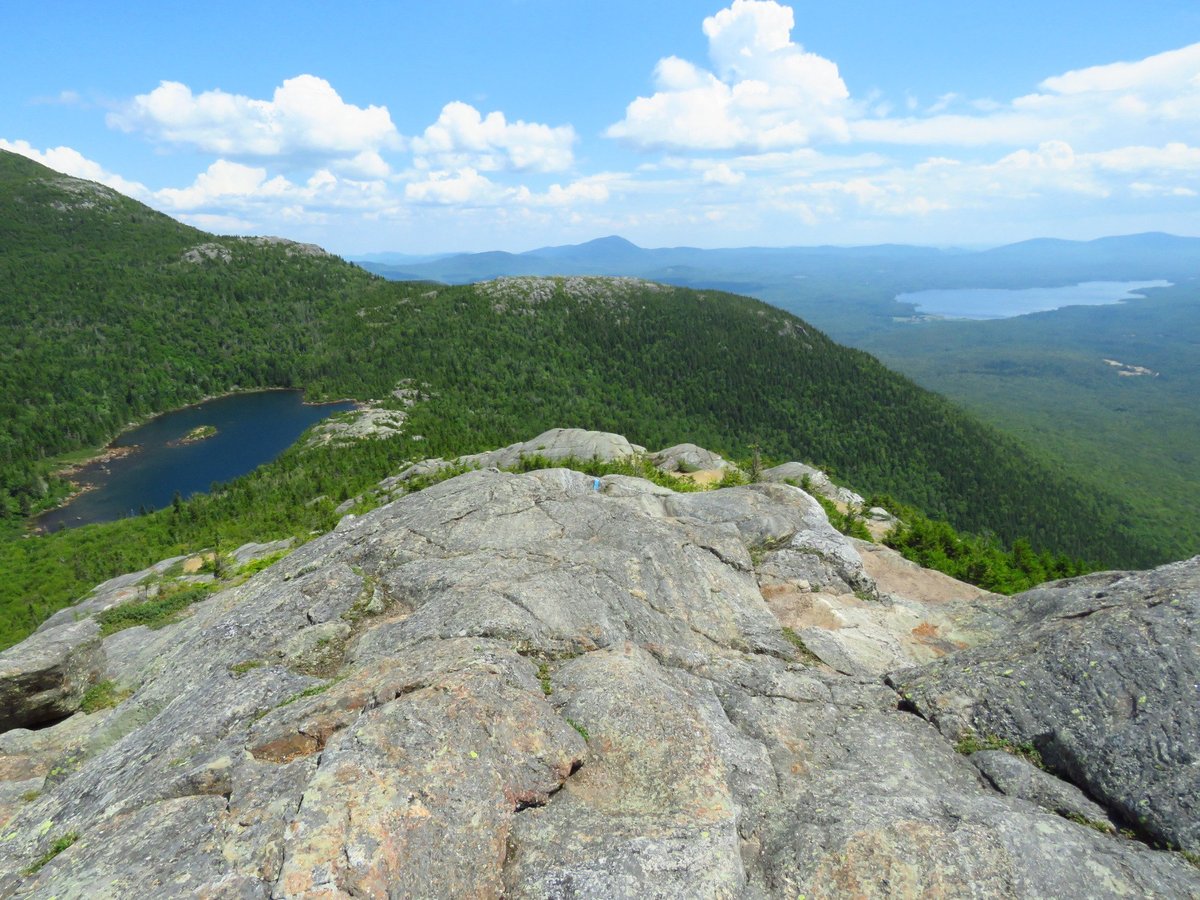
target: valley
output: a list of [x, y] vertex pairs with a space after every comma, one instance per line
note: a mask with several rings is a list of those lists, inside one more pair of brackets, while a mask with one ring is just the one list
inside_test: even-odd
[[[1026, 538], [1036, 551], [1107, 566], [1151, 564], [1170, 553], [1142, 530], [1126, 500], [1067, 473], [862, 353], [840, 346], [811, 324], [756, 299], [629, 278], [514, 278], [478, 286], [386, 281], [309, 246], [274, 240], [219, 238], [182, 225], [108, 189], [69, 179], [13, 154], [0, 154], [0, 282], [10, 286], [0, 337], [0, 530], [0, 615], [11, 641], [99, 580], [201, 547], [305, 535], [334, 526], [342, 503], [412, 459], [474, 452], [564, 423], [622, 433], [647, 446], [693, 441], [736, 458], [803, 459], [830, 470], [864, 496], [882, 494], [1006, 546]], [[21, 537], [26, 515], [58, 503], [63, 493], [44, 461], [58, 454], [105, 442], [130, 421], [236, 388], [303, 387], [310, 402], [351, 397], [405, 413], [404, 429], [378, 440], [339, 440], [293, 448], [260, 470], [171, 510], [29, 540]]]
[[382, 900], [394, 898], [733, 900], [1200, 897], [1200, 41], [1196, 0], [1133, 4], [797, 4], [789, 0], [355, 4], [4, 5], [0, 120], [0, 900]]
[[[1163, 561], [1200, 551], [1200, 521], [1192, 513], [1191, 498], [1200, 479], [1200, 420], [1193, 397], [1200, 396], [1200, 239], [1144, 233], [1089, 241], [1036, 240], [980, 251], [905, 246], [712, 249], [686, 248], [645, 249], [617, 237], [517, 254], [461, 254], [404, 266], [363, 263], [389, 278], [429, 278], [454, 283], [521, 273], [632, 274], [673, 284], [728, 290], [753, 296], [800, 316], [841, 342], [867, 351], [924, 387], [948, 397], [1050, 461], [1059, 470], [1101, 492], [1117, 491], [1129, 505], [1129, 525], [1161, 548]], [[1115, 303], [1121, 290], [1101, 288], [1102, 306], [1071, 305], [1000, 319], [947, 321], [923, 314], [905, 299], [924, 291], [999, 299], [1001, 312], [1006, 298], [1034, 297], [1032, 306], [1058, 306], [1097, 295], [1095, 282], [1124, 286], [1143, 296]], [[1159, 373], [1152, 379], [1117, 375], [1141, 369]], [[1127, 362], [1134, 368], [1115, 370], [1105, 359]]]

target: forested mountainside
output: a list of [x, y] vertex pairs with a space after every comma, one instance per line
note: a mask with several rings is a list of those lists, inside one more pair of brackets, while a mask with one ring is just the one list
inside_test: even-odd
[[[762, 299], [807, 320], [837, 340], [876, 355], [889, 366], [972, 411], [989, 424], [1028, 443], [1074, 477], [1102, 491], [1119, 494], [1132, 509], [1140, 531], [1172, 559], [1200, 552], [1200, 521], [1191, 512], [1193, 489], [1200, 480], [1200, 414], [1194, 401], [1200, 389], [1200, 238], [1147, 232], [1082, 241], [1038, 239], [980, 251], [898, 245], [704, 249], [684, 247], [647, 249], [613, 235], [577, 245], [541, 248], [518, 254], [494, 252], [450, 255], [428, 261], [380, 255], [361, 261], [365, 268], [396, 280], [431, 279], [453, 283], [486, 280], [503, 275], [622, 274], [688, 287], [725, 290]], [[901, 297], [927, 289], [1050, 289], [1096, 281], [1135, 282], [1148, 280], [1172, 283], [1141, 292], [1140, 298], [1104, 306], [1080, 306], [986, 321], [935, 320]]]
[[[296, 454], [257, 488], [237, 488], [277, 533], [300, 529], [316, 515], [303, 505], [318, 495], [339, 496], [386, 475], [402, 459], [479, 451], [562, 423], [620, 432], [649, 447], [691, 440], [742, 457], [755, 444], [766, 458], [807, 459], [831, 469], [862, 493], [884, 492], [971, 531], [989, 533], [1107, 565], [1142, 565], [1162, 560], [1162, 550], [1143, 537], [1120, 499], [1081, 485], [947, 402], [891, 372], [867, 354], [843, 348], [798, 318], [751, 298], [629, 280], [533, 278], [457, 287], [384, 281], [315, 248], [267, 239], [215, 237], [184, 226], [106, 188], [61, 175], [6, 152], [0, 163], [0, 511], [10, 526], [56, 497], [45, 460], [59, 453], [99, 445], [131, 420], [238, 387], [303, 386], [311, 398], [387, 398], [405, 378], [427, 386], [410, 413], [407, 433], [369, 447], [325, 448], [319, 465]], [[89, 531], [95, 559], [80, 551], [82, 536], [71, 553], [55, 553], [41, 538], [4, 549], [6, 579], [27, 573], [12, 599], [19, 601], [56, 572], [52, 558], [70, 559], [85, 581], [148, 564], [181, 542], [206, 540], [179, 524], [173, 533], [113, 548], [100, 531]], [[221, 535], [251, 504], [203, 499], [205, 535]], [[27, 575], [37, 555], [39, 578]]]

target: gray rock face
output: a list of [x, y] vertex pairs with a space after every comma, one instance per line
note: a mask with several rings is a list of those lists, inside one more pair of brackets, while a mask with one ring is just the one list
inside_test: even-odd
[[970, 755], [971, 761], [985, 778], [1001, 793], [1029, 801], [1047, 810], [1069, 818], [1076, 817], [1090, 823], [1094, 827], [1111, 832], [1115, 828], [1108, 822], [1106, 811], [1088, 798], [1078, 788], [1047, 773], [1015, 754], [1002, 750], [981, 750]]
[[655, 466], [665, 472], [688, 472], [731, 469], [732, 465], [717, 454], [693, 444], [685, 443], [663, 449], [651, 455], [650, 460]]
[[626, 458], [645, 452], [645, 448], [632, 444], [621, 435], [574, 428], [554, 428], [530, 440], [490, 452], [462, 457], [457, 462], [470, 464], [480, 468], [509, 468], [515, 466], [526, 456], [539, 456], [552, 461], [574, 458], [580, 460], [613, 460]]
[[826, 473], [809, 465], [797, 462], [789, 462], [764, 470], [761, 474], [762, 480], [774, 482], [790, 482], [800, 485], [808, 483], [812, 491], [835, 501], [854, 507], [861, 507], [865, 501], [861, 495], [833, 483]]
[[187, 557], [179, 556], [163, 560], [144, 570], [115, 577], [98, 585], [85, 597], [73, 606], [58, 611], [41, 624], [38, 631], [43, 632], [95, 615], [108, 608], [152, 596], [156, 589], [151, 583], [172, 567], [183, 562]]
[[1200, 849], [1200, 645], [1195, 625], [1200, 619], [1200, 561], [1199, 557], [1143, 573], [1107, 573], [1044, 585], [1004, 603], [1012, 625], [995, 640], [917, 670], [898, 673], [891, 678], [921, 713], [952, 739], [970, 732], [1036, 745], [1049, 768], [1078, 785], [1122, 821], [1158, 841], [1194, 851]]
[[[1078, 824], [1016, 795], [1000, 793], [931, 724], [897, 708], [898, 695], [870, 673], [841, 674], [796, 650], [764, 595], [771, 584], [801, 595], [814, 572], [865, 592], [874, 585], [853, 545], [832, 530], [816, 502], [798, 488], [773, 483], [683, 495], [628, 476], [593, 478], [561, 468], [516, 475], [490, 470], [468, 472], [342, 524], [264, 571], [191, 607], [189, 617], [156, 632], [134, 627], [104, 639], [110, 676], [132, 694], [113, 710], [70, 718], [44, 731], [0, 733], [0, 781], [44, 783], [41, 793], [17, 804], [0, 837], [0, 897], [209, 896], [261, 897], [544, 896], [606, 897], [1079, 896], [1186, 896], [1200, 893], [1200, 873], [1175, 856]], [[59, 839], [78, 838], [33, 875], [20, 874]]]
[[380, 482], [379, 489], [386, 494], [392, 493], [405, 482], [415, 478], [430, 475], [455, 465], [476, 469], [496, 468], [507, 469], [517, 467], [525, 457], [539, 457], [552, 461], [560, 461], [569, 459], [610, 461], [624, 459], [646, 453], [645, 448], [631, 443], [621, 435], [574, 428], [554, 428], [528, 441], [516, 443], [496, 450], [459, 457], [452, 460], [437, 458], [421, 460], [398, 474]]
[[69, 623], [35, 634], [25, 641], [0, 653], [0, 731], [35, 726], [64, 718], [77, 710], [88, 686], [98, 679], [103, 669], [103, 657], [98, 626], [91, 618], [75, 623]]

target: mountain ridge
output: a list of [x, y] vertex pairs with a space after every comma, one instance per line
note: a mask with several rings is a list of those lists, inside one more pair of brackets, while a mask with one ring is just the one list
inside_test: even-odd
[[[1178, 269], [1177, 255], [1185, 254], [1192, 263], [1200, 259], [1200, 238], [1148, 232], [1086, 240], [1036, 238], [982, 250], [930, 247], [892, 243], [843, 247], [828, 245], [806, 246], [719, 248], [672, 247], [643, 248], [616, 234], [580, 243], [537, 248], [520, 252], [492, 251], [441, 255], [437, 260], [409, 266], [389, 266], [361, 258], [368, 270], [390, 278], [432, 279], [453, 283], [512, 275], [604, 274], [648, 277], [661, 269], [707, 259], [711, 270], [720, 271], [745, 267], [750, 259], [771, 260], [773, 264], [801, 264], [815, 258], [851, 259], [900, 258], [912, 261], [939, 261], [953, 265], [955, 272], [962, 272], [961, 264], [983, 265], [991, 261], [1018, 258], [1029, 264], [1031, 254], [1052, 254], [1056, 263], [1076, 266], [1101, 262], [1113, 265], [1113, 254], [1143, 266], [1164, 265], [1172, 272]], [[563, 264], [578, 266], [578, 270], [564, 270]], [[1152, 253], [1151, 259], [1137, 259], [1143, 253]]]

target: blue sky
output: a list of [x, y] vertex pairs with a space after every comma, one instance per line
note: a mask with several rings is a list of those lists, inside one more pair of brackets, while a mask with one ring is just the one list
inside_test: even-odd
[[1082, 238], [1150, 230], [1200, 235], [1200, 4], [1194, 0], [968, 3], [927, 0], [823, 3], [536, 0], [463, 0], [457, 3], [116, 3], [51, 1], [45, 4], [7, 3], [0, 10], [0, 145], [72, 174], [103, 181], [177, 218], [216, 232], [281, 234], [350, 255], [375, 251], [521, 250], [619, 233], [644, 246], [719, 246], [877, 243], [993, 244], [1039, 236]]

